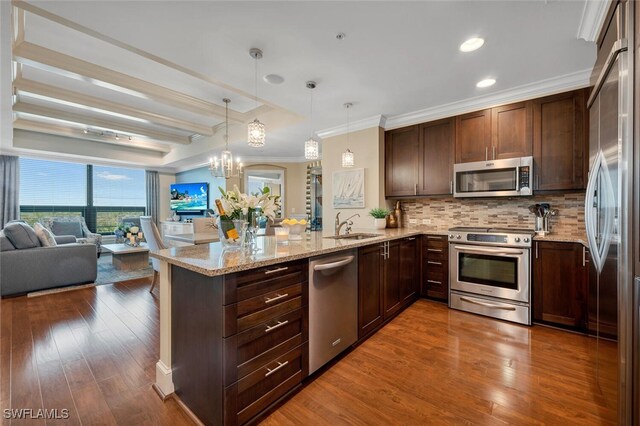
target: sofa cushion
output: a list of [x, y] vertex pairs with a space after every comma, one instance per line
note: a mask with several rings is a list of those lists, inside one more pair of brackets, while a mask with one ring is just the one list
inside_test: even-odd
[[31, 228], [28, 224], [21, 222], [8, 223], [3, 231], [6, 236], [16, 249], [26, 249], [40, 246], [40, 242], [33, 228]]
[[73, 222], [55, 221], [52, 223], [51, 230], [54, 235], [72, 235], [78, 238], [83, 237], [83, 234], [80, 222]]
[[6, 236], [3, 230], [0, 230], [0, 252], [15, 250], [15, 247], [11, 242]]
[[56, 240], [52, 232], [47, 229], [39, 223], [34, 223], [34, 230], [40, 242], [43, 247], [47, 247], [56, 246], [57, 244]]

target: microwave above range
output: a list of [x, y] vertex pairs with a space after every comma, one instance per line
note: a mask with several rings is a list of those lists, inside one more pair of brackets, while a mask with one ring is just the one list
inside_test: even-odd
[[454, 164], [454, 197], [460, 198], [467, 197], [499, 197], [532, 196], [533, 156], [517, 158]]

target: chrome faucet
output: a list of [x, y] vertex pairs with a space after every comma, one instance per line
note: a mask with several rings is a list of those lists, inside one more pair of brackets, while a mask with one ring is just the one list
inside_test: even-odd
[[339, 216], [340, 216], [340, 212], [339, 211], [336, 215], [335, 222], [335, 236], [339, 236], [340, 235], [340, 231], [342, 227], [346, 225], [345, 232], [345, 234], [349, 234], [351, 230], [351, 225], [353, 225], [353, 221], [349, 220], [355, 217], [360, 217], [360, 215], [356, 213], [345, 220], [341, 222]]

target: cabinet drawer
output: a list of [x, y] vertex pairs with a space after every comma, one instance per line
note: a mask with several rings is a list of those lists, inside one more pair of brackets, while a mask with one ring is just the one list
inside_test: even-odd
[[[286, 341], [294, 337], [299, 336], [301, 342], [305, 341], [307, 338], [303, 322], [303, 309], [297, 309], [294, 311], [290, 312], [254, 327], [238, 334], [236, 339], [237, 351], [237, 365], [239, 370], [243, 370], [245, 374], [258, 367], [260, 365], [254, 365], [254, 368], [247, 371], [247, 364]], [[239, 374], [238, 377], [242, 377], [244, 374]], [[263, 362], [268, 362], [268, 358]]]
[[237, 303], [237, 314], [238, 318], [263, 310], [297, 297], [300, 297], [302, 292], [302, 283], [298, 283], [291, 286], [269, 292], [262, 295], [250, 298]]
[[448, 257], [448, 247], [423, 247], [423, 258], [440, 261], [441, 260], [446, 260]]
[[448, 261], [444, 259], [432, 259], [428, 258], [423, 261], [424, 266], [424, 270], [426, 274], [436, 273], [439, 274], [444, 274], [448, 269]]
[[301, 308], [302, 304], [302, 297], [299, 296], [292, 299], [286, 300], [269, 307], [247, 315], [237, 318], [237, 332], [241, 332], [262, 324], [268, 321], [273, 320], [282, 315], [288, 312]]
[[242, 272], [230, 275], [225, 278], [225, 286], [224, 303], [225, 305], [238, 302], [272, 292], [300, 283], [307, 281], [307, 260], [284, 263]]
[[244, 424], [288, 392], [300, 384], [303, 376], [303, 360], [304, 346], [299, 346], [270, 362], [267, 363], [229, 387], [225, 391], [225, 403], [228, 416], [236, 416], [236, 421], [228, 421], [227, 423]]
[[441, 249], [448, 250], [448, 243], [447, 236], [441, 235], [426, 235], [423, 239], [424, 243], [423, 244], [424, 248]]

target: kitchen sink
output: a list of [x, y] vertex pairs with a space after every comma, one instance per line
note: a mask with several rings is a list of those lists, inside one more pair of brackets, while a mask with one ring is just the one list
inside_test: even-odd
[[353, 233], [349, 234], [345, 234], [336, 236], [329, 236], [324, 238], [335, 239], [343, 239], [356, 240], [360, 240], [377, 237], [382, 236], [382, 234], [359, 233], [358, 233]]

